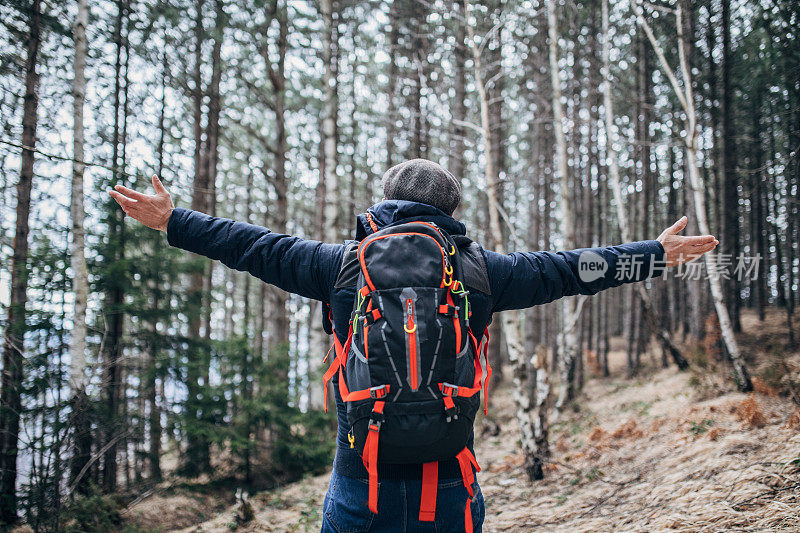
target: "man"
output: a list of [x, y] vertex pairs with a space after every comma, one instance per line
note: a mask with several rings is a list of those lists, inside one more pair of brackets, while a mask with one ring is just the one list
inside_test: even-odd
[[[323, 243], [271, 232], [267, 229], [175, 207], [159, 179], [153, 176], [154, 195], [145, 195], [121, 186], [109, 192], [126, 213], [151, 228], [166, 232], [169, 244], [218, 260], [232, 268], [244, 271], [285, 290], [330, 304], [334, 333], [343, 345], [353, 307], [354, 289], [335, 285], [346, 245]], [[504, 255], [480, 249], [488, 279], [485, 288], [469, 287], [472, 331], [483, 332], [494, 312], [531, 307], [571, 295], [587, 294], [660, 274], [664, 267], [690, 261], [713, 249], [719, 242], [712, 236], [687, 237], [676, 235], [687, 225], [685, 216], [654, 240], [630, 243], [612, 247], [562, 252], [516, 252]], [[333, 379], [338, 419], [337, 451], [332, 476], [323, 508], [323, 531], [480, 531], [484, 516], [483, 498], [476, 481], [470, 507], [465, 505], [468, 496], [457, 460], [439, 461], [435, 522], [418, 520], [421, 491], [422, 465], [377, 464], [379, 487], [376, 515], [367, 508], [368, 491], [367, 474], [360, 455], [349, 445], [347, 437], [349, 427], [337, 382]], [[461, 200], [461, 184], [451, 173], [433, 162], [417, 159], [390, 168], [383, 177], [384, 200], [357, 217], [356, 240], [360, 240], [388, 225], [413, 221], [433, 222], [451, 235], [465, 235], [466, 227], [451, 216]], [[636, 268], [622, 268], [624, 264], [636, 264]], [[470, 435], [468, 447], [474, 449]], [[587, 261], [593, 266], [584, 271]]]

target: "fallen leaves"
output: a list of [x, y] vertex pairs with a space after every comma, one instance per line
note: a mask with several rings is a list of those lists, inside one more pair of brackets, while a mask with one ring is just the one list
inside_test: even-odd
[[767, 422], [765, 414], [761, 402], [756, 399], [753, 395], [750, 395], [740, 402], [732, 404], [732, 410], [737, 419], [745, 423], [745, 425], [751, 428], [760, 428], [765, 426]]

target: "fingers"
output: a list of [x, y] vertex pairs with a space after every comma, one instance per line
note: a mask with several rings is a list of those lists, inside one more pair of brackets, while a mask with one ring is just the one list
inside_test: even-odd
[[683, 247], [680, 248], [681, 250], [673, 260], [667, 262], [671, 262], [673, 266], [679, 264], [687, 263], [695, 260], [714, 249], [718, 244], [718, 240], [714, 239], [707, 242], [700, 244]]
[[686, 227], [688, 220], [687, 216], [683, 216], [682, 218], [677, 221], [671, 226], [667, 229], [665, 233], [675, 235], [681, 231]]
[[681, 244], [698, 246], [705, 245], [711, 243], [717, 242], [714, 236], [710, 235], [705, 235], [703, 236], [695, 236], [679, 237], [681, 240]]
[[165, 188], [158, 177], [159, 176], [153, 175], [152, 179], [152, 183], [154, 188], [158, 194], [164, 193], [168, 193], [167, 192]]
[[713, 241], [705, 244], [695, 246], [691, 252], [693, 254], [702, 255], [712, 250], [716, 247], [717, 243]]
[[128, 188], [122, 185], [115, 185], [115, 189], [126, 196], [135, 200], [143, 200], [147, 198], [147, 196], [143, 194]]
[[135, 207], [137, 203], [136, 201], [131, 199], [116, 191], [110, 190], [108, 192], [111, 197], [121, 206], [126, 213]]

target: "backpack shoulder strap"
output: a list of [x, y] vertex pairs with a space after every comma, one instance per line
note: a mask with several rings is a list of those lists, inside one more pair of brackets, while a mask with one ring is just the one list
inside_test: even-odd
[[480, 245], [467, 237], [462, 235], [455, 235], [453, 238], [458, 248], [464, 278], [463, 283], [469, 287], [480, 292], [490, 295], [491, 291], [487, 266]]
[[351, 241], [345, 245], [341, 265], [334, 286], [337, 289], [356, 285], [358, 276], [360, 269], [357, 257], [357, 249], [360, 241]]

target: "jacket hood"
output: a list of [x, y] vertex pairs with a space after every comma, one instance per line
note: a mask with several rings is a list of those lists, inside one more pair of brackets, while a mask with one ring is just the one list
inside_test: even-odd
[[414, 221], [422, 221], [435, 223], [451, 235], [466, 235], [466, 226], [434, 206], [422, 203], [404, 200], [385, 200], [370, 207], [365, 213], [357, 215], [356, 234], [355, 239], [360, 241], [370, 234], [374, 232], [370, 223], [370, 217], [378, 229], [393, 224]]

